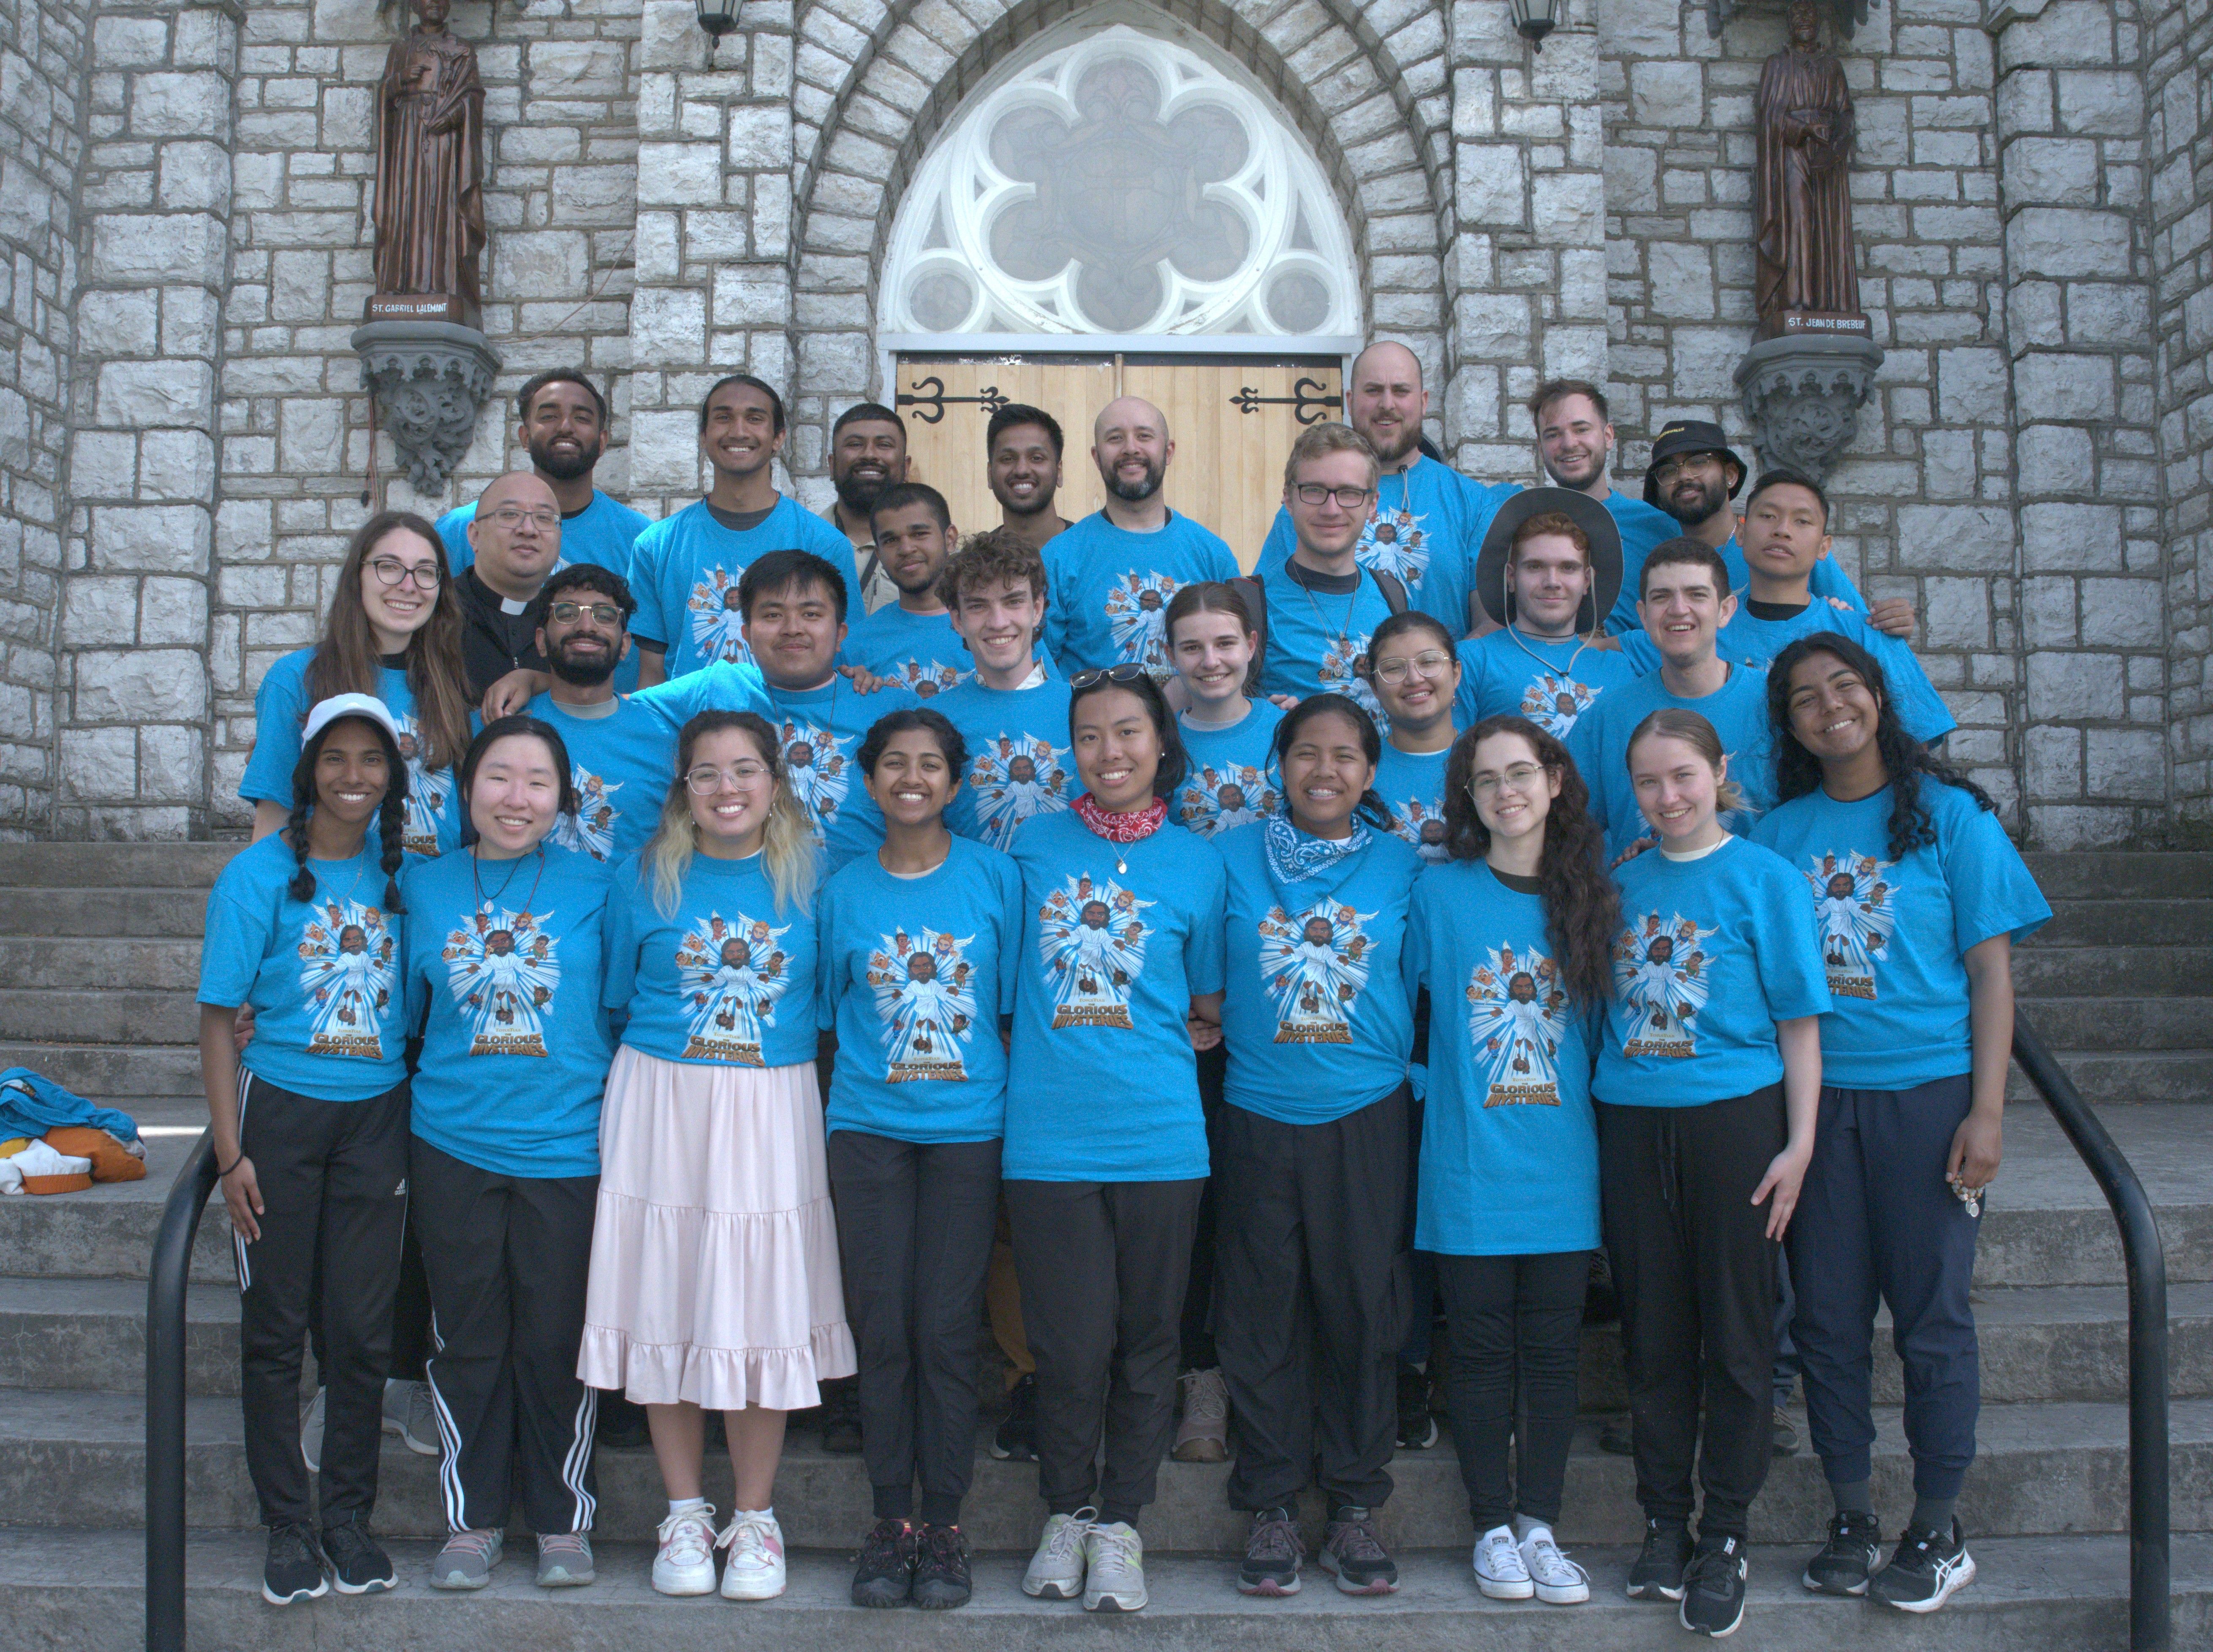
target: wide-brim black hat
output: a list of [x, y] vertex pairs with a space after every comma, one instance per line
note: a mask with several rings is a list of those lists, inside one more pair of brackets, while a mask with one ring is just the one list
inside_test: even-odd
[[1533, 487], [1512, 495], [1492, 517], [1480, 550], [1476, 568], [1476, 588], [1488, 614], [1502, 626], [1509, 621], [1504, 580], [1509, 552], [1517, 529], [1531, 517], [1549, 513], [1564, 514], [1576, 523], [1589, 542], [1594, 587], [1586, 601], [1593, 612], [1578, 615], [1577, 630], [1594, 630], [1616, 603], [1623, 578], [1623, 558], [1619, 527], [1606, 505], [1579, 491], [1558, 487]]
[[1729, 445], [1721, 425], [1709, 421], [1678, 420], [1667, 423], [1655, 438], [1643, 481], [1643, 497], [1645, 503], [1661, 509], [1654, 473], [1667, 459], [1686, 453], [1715, 453], [1736, 467], [1736, 481], [1729, 489], [1729, 497], [1735, 497], [1750, 474], [1743, 459]]

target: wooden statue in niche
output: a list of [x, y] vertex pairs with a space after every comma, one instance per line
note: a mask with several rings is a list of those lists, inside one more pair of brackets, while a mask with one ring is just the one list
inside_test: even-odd
[[1789, 45], [1765, 61], [1757, 94], [1758, 145], [1755, 186], [1758, 336], [1764, 338], [1792, 332], [1868, 337], [1870, 325], [1861, 308], [1853, 251], [1848, 168], [1856, 129], [1852, 101], [1839, 58], [1820, 46], [1819, 9], [1813, 0], [1792, 0], [1788, 11]]
[[391, 46], [378, 88], [375, 209], [375, 296], [369, 302], [366, 320], [431, 320], [478, 326], [480, 314], [479, 256], [485, 241], [482, 151], [484, 91], [472, 46], [447, 32], [450, 0], [412, 0], [418, 24]]

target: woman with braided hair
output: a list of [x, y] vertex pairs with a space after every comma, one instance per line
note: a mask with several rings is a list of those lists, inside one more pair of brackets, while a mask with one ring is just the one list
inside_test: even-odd
[[[408, 781], [395, 720], [382, 702], [367, 694], [338, 694], [310, 710], [293, 772], [288, 824], [232, 859], [210, 894], [199, 990], [201, 1063], [223, 1195], [234, 1229], [241, 1301], [241, 1377], [248, 1466], [270, 1533], [264, 1596], [279, 1606], [338, 1590], [355, 1594], [392, 1587], [392, 1563], [367, 1532], [376, 1490], [382, 1407], [405, 1213], [410, 1094], [404, 1051], [408, 1016], [399, 963], [404, 905], [398, 885]], [[345, 1289], [324, 1299], [318, 1362], [326, 1386], [319, 1539], [313, 1526], [297, 1399], [318, 1252], [345, 1259]], [[232, 1034], [239, 1008], [257, 1010], [255, 1033], [241, 1056]]]

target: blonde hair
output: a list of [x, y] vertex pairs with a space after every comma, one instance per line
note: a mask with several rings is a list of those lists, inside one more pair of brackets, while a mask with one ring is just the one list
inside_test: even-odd
[[1287, 490], [1297, 485], [1298, 471], [1303, 464], [1338, 452], [1358, 453], [1369, 464], [1371, 489], [1380, 477], [1380, 460], [1370, 442], [1350, 426], [1342, 423], [1321, 422], [1305, 428], [1295, 441], [1284, 466], [1284, 485]]
[[664, 918], [674, 918], [681, 898], [683, 883], [698, 846], [698, 830], [692, 813], [686, 779], [698, 743], [708, 735], [735, 728], [747, 735], [770, 771], [774, 786], [761, 850], [779, 916], [789, 907], [807, 913], [818, 876], [820, 853], [811, 822], [790, 787], [777, 731], [755, 713], [710, 710], [694, 715], [681, 728], [675, 775], [664, 802], [657, 826], [641, 857], [652, 872], [655, 906]]
[[[1651, 712], [1638, 723], [1629, 740], [1625, 756], [1625, 764], [1632, 763], [1637, 747], [1647, 739], [1662, 737], [1682, 740], [1697, 750], [1717, 775], [1721, 774], [1728, 757], [1713, 724], [1701, 713], [1679, 707], [1667, 707]], [[1716, 814], [1743, 809], [1746, 798], [1734, 778], [1722, 777], [1716, 790]]]

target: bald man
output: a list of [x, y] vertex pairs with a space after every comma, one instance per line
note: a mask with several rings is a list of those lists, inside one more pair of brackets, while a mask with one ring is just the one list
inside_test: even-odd
[[1049, 580], [1045, 644], [1066, 674], [1137, 661], [1161, 680], [1174, 674], [1165, 630], [1166, 608], [1177, 590], [1188, 582], [1233, 579], [1241, 570], [1228, 546], [1212, 532], [1167, 508], [1161, 488], [1175, 448], [1161, 410], [1140, 398], [1125, 396], [1109, 403], [1095, 419], [1091, 454], [1106, 489], [1104, 509], [1073, 524], [1047, 542], [1042, 552]]
[[[1436, 617], [1457, 637], [1491, 629], [1488, 616], [1472, 600], [1474, 564], [1491, 517], [1514, 488], [1486, 486], [1420, 453], [1419, 445], [1429, 402], [1419, 361], [1405, 344], [1381, 339], [1358, 355], [1345, 383], [1347, 422], [1374, 447], [1381, 463], [1376, 500], [1354, 552], [1360, 567], [1393, 576], [1406, 589], [1411, 606]], [[1262, 573], [1289, 560], [1297, 539], [1288, 509], [1280, 510], [1261, 553]]]
[[536, 626], [529, 613], [534, 599], [560, 560], [562, 513], [548, 482], [529, 470], [500, 475], [484, 491], [466, 530], [474, 560], [454, 578], [462, 609], [464, 665], [471, 702], [479, 702], [493, 683], [514, 670], [546, 670], [535, 641]]

